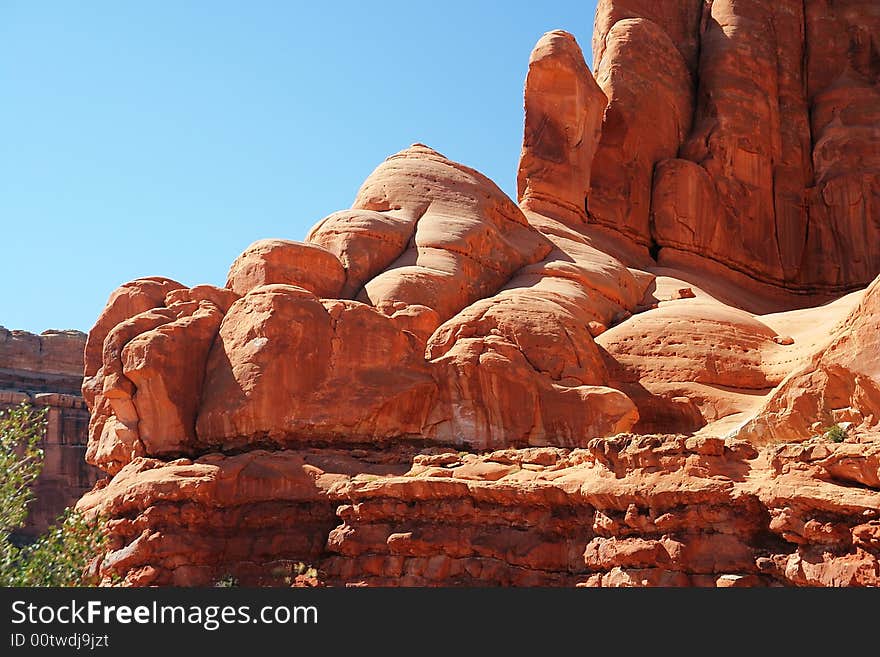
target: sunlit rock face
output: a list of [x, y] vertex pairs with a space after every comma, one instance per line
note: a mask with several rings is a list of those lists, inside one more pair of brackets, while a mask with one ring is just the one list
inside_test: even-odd
[[130, 282], [114, 292], [86, 344], [84, 395], [92, 412], [88, 459], [113, 476], [82, 499], [80, 507], [109, 517], [113, 548], [95, 567], [130, 584], [205, 584], [230, 574], [248, 583], [284, 584], [296, 562], [314, 563], [327, 583], [635, 586], [876, 585], [880, 547], [877, 436], [880, 406], [877, 275], [880, 271], [878, 46], [880, 8], [870, 2], [650, 2], [609, 0], [598, 3], [591, 73], [573, 36], [557, 30], [541, 37], [530, 58], [525, 86], [525, 125], [516, 204], [483, 175], [419, 143], [386, 159], [364, 182], [351, 208], [327, 215], [300, 241], [262, 238], [233, 262], [225, 288], [153, 278]]

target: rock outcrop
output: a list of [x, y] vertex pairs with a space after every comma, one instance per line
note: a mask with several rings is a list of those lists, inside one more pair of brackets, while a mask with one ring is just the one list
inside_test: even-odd
[[[387, 159], [365, 182], [352, 209], [326, 217], [310, 232], [310, 243], [262, 241], [251, 247], [232, 265], [226, 290], [205, 285], [189, 289], [166, 279], [140, 279], [117, 289], [91, 333], [87, 347], [84, 392], [93, 409], [89, 461], [114, 474], [136, 456], [171, 457], [258, 444], [281, 448], [317, 442], [360, 444], [407, 441], [465, 445], [477, 449], [536, 444], [579, 445], [596, 435], [627, 430], [638, 420], [635, 407], [621, 392], [607, 387], [604, 363], [588, 329], [589, 321], [606, 324], [637, 305], [651, 277], [634, 273], [559, 224], [555, 235], [542, 233], [489, 179], [419, 144]], [[339, 293], [337, 299], [317, 296], [332, 291]], [[392, 241], [382, 241], [387, 228]]]
[[56, 393], [78, 395], [82, 384], [83, 352], [86, 336], [78, 331], [46, 331], [39, 335], [19, 330], [9, 330], [0, 326], [0, 388], [11, 390], [25, 390], [37, 393]]
[[602, 118], [607, 104], [607, 98], [594, 79], [573, 36], [563, 31], [547, 33], [536, 45], [529, 60], [529, 71], [526, 79], [524, 137], [518, 176], [518, 195], [521, 208], [539, 213], [557, 212], [574, 219], [586, 220], [586, 199], [590, 194], [591, 170], [601, 133]]
[[152, 278], [133, 281], [115, 291], [88, 337], [83, 392], [92, 411], [88, 459], [113, 476], [82, 499], [80, 507], [109, 518], [113, 549], [95, 564], [101, 574], [133, 584], [205, 584], [230, 574], [248, 583], [285, 583], [298, 562], [316, 565], [327, 583], [635, 586], [877, 585], [880, 374], [876, 365], [878, 282], [864, 289], [880, 272], [876, 97], [878, 9], [868, 2], [600, 1], [594, 42], [595, 80], [571, 34], [555, 31], [541, 38], [528, 64], [518, 206], [486, 177], [418, 143], [390, 157], [366, 179], [351, 208], [328, 215], [300, 242], [276, 239], [255, 242], [232, 264], [225, 289]]
[[47, 409], [47, 432], [41, 443], [44, 454], [43, 468], [33, 490], [35, 498], [30, 505], [26, 526], [16, 533], [24, 540], [33, 539], [54, 522], [66, 507], [74, 505], [81, 496], [94, 485], [100, 475], [99, 470], [87, 464], [84, 459], [88, 437], [88, 412], [81, 396], [83, 357], [86, 335], [78, 331], [46, 331], [39, 335], [0, 327], [0, 409], [11, 408], [24, 402]]
[[610, 439], [595, 439], [584, 449], [537, 448], [500, 450], [481, 455], [430, 449], [419, 451], [309, 449], [208, 456], [164, 462], [139, 456], [106, 485], [84, 496], [81, 505], [112, 517], [113, 546], [99, 565], [105, 576], [119, 576], [132, 585], [205, 585], [231, 575], [244, 584], [285, 585], [301, 563], [314, 564], [324, 582], [333, 585], [697, 586], [880, 585], [880, 493], [876, 471], [880, 463], [880, 436], [865, 436], [862, 443], [833, 444], [821, 441], [756, 450], [748, 442], [705, 437], [621, 435]]
[[847, 0], [830, 4], [824, 0], [654, 2], [646, 0], [599, 0], [593, 46], [596, 79], [609, 100], [593, 174], [590, 219], [650, 248], [662, 264], [686, 265], [697, 269], [729, 269], [743, 274], [745, 279], [803, 296], [790, 303], [808, 307], [815, 299], [867, 286], [880, 270], [880, 119], [880, 8], [869, 0]]
[[880, 423], [880, 278], [866, 290], [861, 301], [834, 335], [828, 347], [818, 352], [802, 367], [789, 374], [772, 393], [756, 416], [739, 431], [739, 435], [754, 442], [778, 442], [796, 439], [811, 432], [821, 432], [824, 427], [840, 424], [853, 427], [858, 431], [873, 431]]

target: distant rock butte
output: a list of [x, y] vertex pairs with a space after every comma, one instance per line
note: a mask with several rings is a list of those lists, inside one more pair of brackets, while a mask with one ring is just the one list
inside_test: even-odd
[[43, 468], [33, 490], [35, 500], [31, 501], [26, 526], [17, 533], [27, 540], [46, 530], [68, 506], [75, 504], [79, 497], [93, 486], [101, 472], [85, 462], [88, 420], [88, 412], [81, 395], [83, 356], [86, 335], [78, 331], [46, 331], [39, 335], [0, 327], [0, 409], [8, 409], [25, 402], [47, 410], [47, 432], [41, 444], [44, 454]]
[[79, 395], [82, 381], [83, 350], [87, 335], [79, 331], [65, 330], [48, 330], [39, 335], [19, 330], [10, 330], [0, 326], [0, 386], [5, 388]]
[[[81, 500], [79, 507], [108, 516], [113, 548], [95, 566], [132, 584], [205, 584], [230, 574], [247, 583], [282, 584], [296, 561], [314, 564], [326, 583], [636, 586], [872, 585], [880, 573], [880, 364], [880, 283], [870, 283], [880, 271], [880, 8], [873, 2], [656, 2], [600, 1], [594, 37], [595, 79], [572, 35], [557, 30], [541, 38], [529, 61], [525, 87], [525, 128], [516, 204], [486, 177], [418, 143], [390, 157], [366, 179], [351, 208], [327, 216], [300, 242], [276, 239], [255, 242], [232, 264], [226, 288], [184, 286], [163, 277], [131, 281], [114, 292], [87, 339], [83, 391], [91, 412], [88, 460], [112, 475]], [[843, 443], [823, 437], [834, 423], [847, 430]]]

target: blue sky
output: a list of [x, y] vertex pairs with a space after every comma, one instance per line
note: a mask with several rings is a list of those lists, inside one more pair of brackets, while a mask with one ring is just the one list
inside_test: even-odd
[[362, 180], [387, 156], [418, 140], [485, 173], [513, 196], [522, 129], [522, 88], [530, 49], [543, 32], [560, 27], [574, 33], [588, 58], [595, 2], [472, 1], [416, 2], [171, 1], [136, 2], [0, 0], [0, 325], [37, 332], [50, 328], [90, 329], [111, 291], [123, 282], [145, 275], [164, 275], [188, 284], [223, 284], [230, 262], [252, 241], [266, 237], [301, 239], [316, 221], [333, 211], [349, 207]]

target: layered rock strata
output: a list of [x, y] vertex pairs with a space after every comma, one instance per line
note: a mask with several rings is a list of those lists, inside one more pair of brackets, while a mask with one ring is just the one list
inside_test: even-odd
[[689, 586], [880, 585], [880, 437], [838, 444], [821, 441], [756, 449], [747, 442], [705, 437], [619, 435], [578, 449], [544, 448], [508, 449], [481, 455], [432, 449], [422, 451], [303, 449], [224, 456], [219, 453], [168, 462], [140, 457], [128, 465], [107, 485], [85, 496], [81, 505], [112, 516], [113, 548], [100, 563], [100, 573], [137, 585], [204, 585], [231, 576], [244, 584], [285, 585], [302, 562], [318, 568], [322, 582], [333, 585]]
[[25, 541], [34, 538], [54, 522], [66, 507], [74, 505], [81, 496], [94, 485], [101, 472], [84, 461], [88, 436], [88, 411], [81, 395], [83, 353], [86, 335], [77, 331], [47, 331], [39, 335], [0, 327], [0, 409], [12, 408], [26, 402], [38, 408], [47, 408], [47, 432], [41, 443], [44, 454], [43, 468], [33, 490], [35, 498], [30, 505], [26, 526], [16, 534]]

